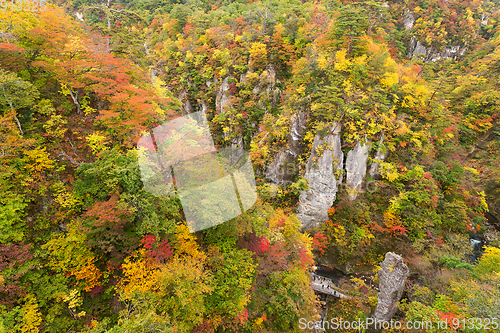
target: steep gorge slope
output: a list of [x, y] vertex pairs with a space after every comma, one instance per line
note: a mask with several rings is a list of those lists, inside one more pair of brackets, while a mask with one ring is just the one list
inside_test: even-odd
[[[287, 332], [298, 331], [299, 318], [317, 319], [317, 302], [311, 289], [308, 270], [316, 262], [332, 264], [344, 270], [372, 271], [390, 250], [402, 254], [412, 273], [405, 302], [396, 316], [411, 321], [418, 312], [430, 318], [493, 316], [480, 290], [491, 290], [492, 301], [499, 302], [496, 269], [498, 237], [486, 222], [499, 217], [498, 130], [498, 65], [500, 41], [497, 23], [499, 12], [495, 2], [462, 1], [314, 2], [287, 1], [166, 3], [152, 13], [152, 4], [144, 1], [95, 3], [72, 1], [35, 12], [1, 10], [0, 37], [1, 185], [0, 236], [0, 323], [7, 331], [96, 332], [162, 329], [167, 332], [261, 331]], [[216, 146], [249, 150], [257, 177], [259, 200], [247, 213], [214, 228], [189, 234], [178, 197], [154, 196], [144, 190], [138, 165], [136, 143], [139, 136], [174, 117], [202, 110], [206, 112]], [[331, 312], [353, 317], [374, 313], [373, 292], [358, 279], [350, 287], [351, 301], [331, 303]], [[470, 236], [486, 238], [493, 247], [476, 267], [467, 262]], [[446, 57], [446, 50], [459, 47], [464, 55]], [[60, 8], [79, 12], [83, 21], [72, 18]]]

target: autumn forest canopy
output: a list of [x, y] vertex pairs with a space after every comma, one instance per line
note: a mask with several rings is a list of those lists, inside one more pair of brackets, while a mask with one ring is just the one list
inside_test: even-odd
[[[338, 318], [353, 320], [372, 316], [377, 303], [377, 273], [387, 251], [400, 254], [411, 272], [394, 319], [404, 321], [500, 317], [500, 2], [496, 0], [410, 0], [406, 1], [190, 0], [70, 0], [5, 2], [0, 7], [0, 332], [300, 332], [299, 321]], [[165, 122], [197, 111], [205, 111], [215, 147], [249, 152], [256, 178], [258, 201], [244, 213], [212, 228], [190, 233], [179, 195], [155, 195], [147, 191], [142, 180], [137, 145], [140, 138]], [[314, 265], [333, 268], [344, 275], [337, 288], [351, 298], [324, 300], [311, 289], [311, 270]], [[359, 276], [372, 277], [370, 284]]]

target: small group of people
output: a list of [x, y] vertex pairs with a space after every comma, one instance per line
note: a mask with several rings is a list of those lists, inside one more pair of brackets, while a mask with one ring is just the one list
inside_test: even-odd
[[332, 280], [329, 279], [324, 277], [318, 276], [311, 272], [311, 274], [313, 278], [313, 282], [317, 283], [321, 285], [323, 289], [331, 290], [333, 293], [333, 295], [339, 297], [343, 295], [341, 293], [336, 291], [333, 287], [334, 285], [332, 281]]
[[324, 278], [326, 277], [317, 276], [313, 274], [313, 281], [318, 281], [316, 282], [322, 285], [322, 288], [325, 288], [325, 282], [326, 284], [326, 289], [334, 289], [332, 288], [331, 287], [331, 280]]

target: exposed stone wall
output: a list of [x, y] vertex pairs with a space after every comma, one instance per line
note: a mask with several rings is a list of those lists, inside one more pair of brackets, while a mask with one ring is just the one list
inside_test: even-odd
[[378, 302], [373, 317], [379, 321], [389, 321], [397, 311], [399, 302], [403, 294], [405, 283], [409, 275], [409, 268], [404, 263], [402, 257], [389, 251], [385, 256], [385, 260], [380, 265], [381, 268], [378, 273], [379, 287]]
[[408, 58], [421, 57], [424, 61], [429, 62], [435, 62], [439, 60], [456, 59], [464, 55], [467, 48], [459, 45], [456, 45], [438, 52], [432, 49], [431, 47], [429, 48], [424, 47], [422, 44], [413, 37], [412, 36], [411, 43]]
[[216, 96], [216, 100], [215, 104], [216, 108], [216, 112], [224, 113], [228, 111], [230, 101], [230, 97], [228, 92], [229, 88], [229, 82], [228, 82], [232, 77], [233, 76], [229, 76], [224, 79]]
[[[353, 149], [348, 152], [344, 164], [343, 160], [344, 155], [341, 149], [340, 124], [335, 131], [335, 135], [329, 135], [322, 139], [317, 134], [306, 168], [306, 172], [304, 176], [308, 181], [309, 191], [301, 191], [299, 198], [299, 205], [297, 209], [297, 215], [302, 222], [303, 226], [307, 228], [316, 226], [328, 218], [327, 210], [332, 206], [343, 180], [343, 174], [345, 174], [345, 185], [349, 194], [349, 200], [355, 200], [363, 191], [362, 187], [366, 178], [367, 170], [371, 177], [379, 177], [379, 163], [387, 157], [387, 150], [383, 149], [384, 133], [380, 134], [377, 150], [373, 152], [373, 162], [369, 165], [368, 160], [373, 147], [370, 139], [363, 144], [359, 141]], [[268, 179], [273, 179], [275, 184], [281, 185], [286, 181], [278, 176], [279, 166], [285, 167], [288, 160], [284, 150], [281, 150], [268, 170]], [[325, 145], [325, 142], [332, 148], [322, 154], [316, 151], [317, 147]]]
[[406, 30], [411, 30], [413, 27], [415, 22], [415, 18], [413, 14], [408, 8], [406, 8], [404, 14], [404, 26]]
[[332, 205], [336, 198], [336, 194], [338, 190], [338, 186], [342, 181], [342, 174], [339, 175], [337, 170], [342, 170], [344, 155], [341, 149], [341, 143], [340, 139], [341, 125], [336, 126], [332, 126], [332, 133], [322, 138], [318, 135], [316, 136], [313, 144], [312, 151], [306, 166], [306, 171], [304, 177], [308, 180], [309, 188], [307, 191], [301, 191], [299, 198], [299, 205], [297, 209], [297, 217], [302, 221], [302, 225], [306, 228], [316, 227], [321, 222], [325, 221], [328, 217], [328, 210]]
[[306, 113], [298, 113], [300, 114], [293, 115], [291, 119], [291, 125], [288, 146], [280, 150], [271, 164], [266, 168], [265, 175], [266, 179], [277, 185], [283, 185], [290, 182], [297, 170], [296, 161], [301, 152], [301, 143], [306, 127]]
[[378, 144], [378, 148], [373, 159], [373, 163], [371, 164], [368, 172], [369, 176], [373, 178], [377, 178], [381, 176], [379, 169], [379, 164], [386, 159], [388, 154], [388, 150], [382, 148], [382, 145], [384, 141], [385, 137], [384, 133], [382, 132], [379, 138]]
[[[371, 176], [378, 174], [378, 162], [386, 157], [380, 149], [375, 154], [375, 164], [367, 166], [369, 153], [371, 146], [369, 141], [362, 146], [359, 142], [348, 154], [344, 164], [344, 155], [341, 149], [341, 125], [331, 127], [332, 133], [322, 139], [318, 134], [315, 138], [312, 151], [307, 163], [304, 177], [308, 180], [309, 190], [300, 192], [297, 214], [304, 227], [314, 227], [328, 218], [328, 209], [333, 205], [345, 174], [347, 188], [350, 192], [349, 199], [354, 201], [359, 193], [369, 167]], [[279, 151], [264, 172], [264, 177], [274, 185], [284, 185], [292, 181], [298, 170], [297, 160], [303, 149], [303, 138], [306, 128], [307, 114], [303, 112], [292, 115], [288, 144]], [[269, 64], [265, 72], [253, 88], [254, 98], [261, 101], [266, 99], [275, 104], [277, 91], [275, 87], [278, 81], [276, 77], [276, 71], [273, 65]], [[229, 82], [233, 77], [229, 76], [222, 80], [216, 96], [215, 104], [216, 112], [228, 112], [231, 105], [231, 92]], [[233, 148], [231, 158], [233, 162], [237, 161], [244, 152], [246, 144], [241, 136], [231, 139], [229, 145]], [[183, 113], [190, 113], [196, 111], [184, 90], [178, 97], [182, 102]], [[209, 107], [206, 101], [200, 101], [196, 109], [207, 112]], [[206, 83], [208, 87], [221, 82], [216, 78]], [[249, 72], [239, 76], [240, 82], [245, 82]]]
[[183, 91], [179, 94], [178, 99], [181, 101], [182, 105], [182, 114], [189, 114], [193, 112], [194, 112], [193, 106], [192, 105], [190, 101], [187, 97], [187, 95], [186, 91]]
[[357, 196], [361, 189], [361, 186], [366, 176], [368, 156], [369, 149], [371, 144], [369, 141], [362, 145], [359, 141], [354, 148], [347, 153], [346, 166], [345, 164], [346, 176], [346, 183], [349, 194], [349, 200], [354, 200]]
[[[347, 188], [350, 192], [349, 200], [354, 200], [359, 193], [369, 167], [371, 177], [378, 174], [378, 162], [384, 159], [385, 155], [380, 149], [376, 152], [373, 165], [367, 166], [370, 147], [370, 141], [363, 145], [359, 143], [348, 153], [345, 161], [341, 146], [341, 129], [340, 125], [332, 127], [332, 133], [322, 139], [318, 134], [315, 138], [311, 154], [306, 165], [305, 177], [308, 181], [310, 189], [300, 193], [297, 214], [306, 228], [316, 226], [328, 218], [328, 209], [333, 205], [345, 174]], [[303, 151], [303, 138], [306, 129], [307, 113], [301, 112], [291, 116], [291, 126], [287, 146], [280, 149], [264, 172], [264, 177], [274, 185], [284, 185], [292, 181], [298, 170], [297, 159]], [[278, 82], [274, 66], [270, 63], [253, 88], [254, 99], [259, 101], [259, 106], [264, 101], [269, 101], [273, 104], [276, 103], [276, 97], [279, 92], [275, 87]], [[215, 99], [216, 112], [228, 112], [231, 105], [231, 93], [229, 81], [234, 77], [229, 76], [220, 81], [216, 78], [205, 83], [209, 87], [220, 82], [220, 86]], [[205, 100], [194, 106], [188, 98], [186, 91], [182, 91], [178, 97], [182, 102], [183, 113], [191, 113], [197, 110], [208, 111], [209, 105]], [[234, 163], [243, 155], [245, 148], [243, 137], [239, 136], [228, 142], [231, 149], [231, 158]], [[239, 76], [240, 82], [246, 82], [249, 72]], [[317, 149], [324, 150], [320, 154]], [[268, 104], [262, 108], [268, 108]], [[383, 135], [380, 142], [384, 140]]]
[[[431, 48], [427, 48], [420, 43], [420, 41], [416, 40], [415, 37], [412, 37], [408, 55], [408, 58], [420, 57], [422, 59], [426, 62], [435, 62], [439, 60], [456, 59], [462, 56], [465, 52], [467, 48], [463, 46], [459, 45], [455, 45], [448, 48], [444, 48], [444, 50], [435, 50]], [[407, 8], [404, 13], [404, 24], [405, 30], [410, 31], [413, 27], [416, 20], [412, 12]]]

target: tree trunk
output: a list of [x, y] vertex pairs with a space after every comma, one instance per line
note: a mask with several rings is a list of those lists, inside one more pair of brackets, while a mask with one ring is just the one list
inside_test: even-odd
[[111, 29], [110, 14], [110, 10], [111, 0], [108, 0], [107, 3], [107, 9], [106, 13], [107, 23], [108, 32], [107, 41], [107, 53], [110, 53], [110, 47]]
[[73, 101], [77, 108], [77, 113], [80, 114], [81, 112], [81, 107], [79, 102], [78, 101], [78, 89], [77, 89], [74, 94], [71, 88], [72, 87], [68, 87], [71, 97]]
[[71, 157], [68, 155], [63, 151], [57, 156], [64, 157], [69, 160], [72, 164], [78, 166], [78, 167], [82, 165], [81, 164], [77, 162]]
[[7, 97], [7, 95], [5, 91], [5, 89], [2, 85], [3, 94], [5, 98], [9, 103], [13, 116], [17, 124], [20, 131], [21, 136], [25, 135], [24, 134], [19, 120], [16, 115], [16, 113], [11, 100]]

